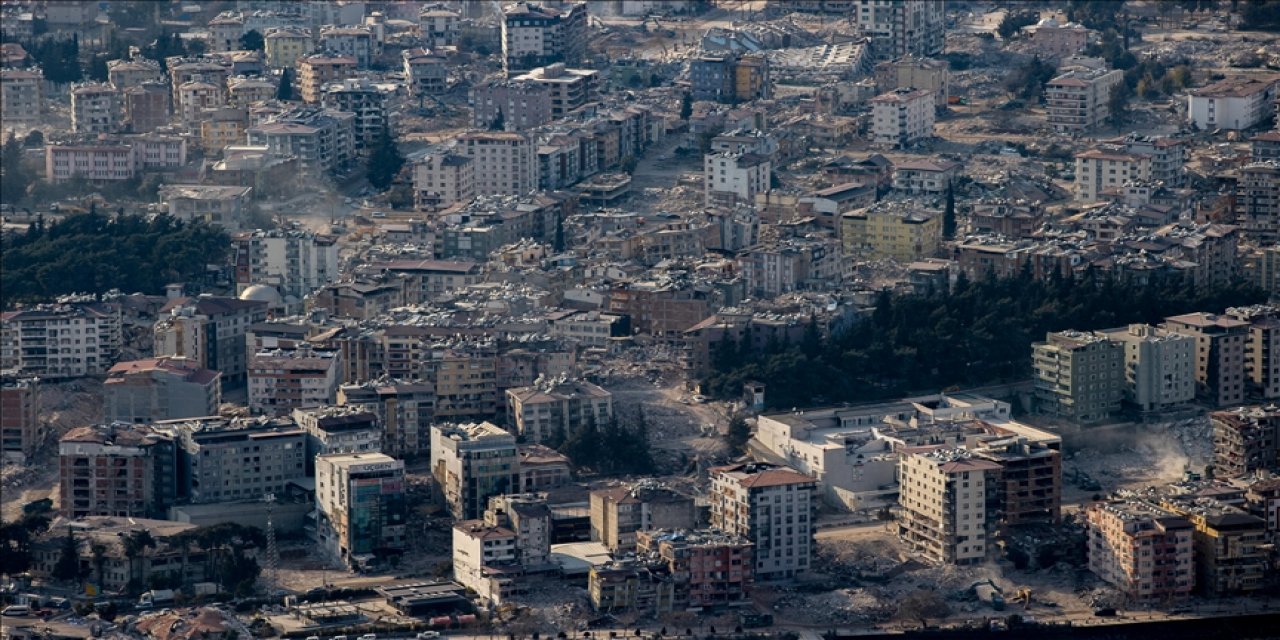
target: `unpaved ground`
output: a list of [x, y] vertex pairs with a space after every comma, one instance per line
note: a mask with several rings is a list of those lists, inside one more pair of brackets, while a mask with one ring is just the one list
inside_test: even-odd
[[21, 516], [21, 507], [29, 502], [51, 497], [55, 510], [58, 506], [58, 465], [57, 442], [69, 430], [76, 427], [100, 423], [103, 419], [102, 383], [92, 378], [58, 383], [42, 383], [39, 388], [40, 420], [45, 436], [34, 455], [21, 463], [5, 463], [0, 469], [0, 515], [6, 522]]

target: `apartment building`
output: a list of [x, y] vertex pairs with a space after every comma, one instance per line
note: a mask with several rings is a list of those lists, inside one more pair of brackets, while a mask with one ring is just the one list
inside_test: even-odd
[[1100, 422], [1120, 410], [1125, 388], [1125, 350], [1123, 346], [1098, 335], [1069, 330], [1047, 334], [1045, 342], [1034, 343], [1032, 356], [1036, 406], [1039, 412], [1082, 423]]
[[697, 528], [698, 524], [694, 500], [652, 480], [642, 480], [634, 483], [598, 489], [591, 492], [589, 500], [591, 529], [591, 539], [603, 543], [612, 553], [628, 553], [636, 550], [638, 532], [665, 529], [683, 530]]
[[325, 405], [317, 407], [294, 409], [290, 415], [294, 422], [307, 434], [306, 453], [309, 473], [314, 473], [314, 459], [320, 455], [343, 454], [362, 454], [382, 452], [382, 432], [377, 416], [357, 406], [343, 405]]
[[356, 149], [369, 149], [376, 145], [384, 134], [391, 135], [386, 103], [386, 95], [370, 81], [363, 79], [346, 79], [339, 83], [332, 83], [324, 87], [321, 101], [324, 108], [339, 112], [347, 112], [355, 114], [353, 122], [353, 132]]
[[151, 81], [121, 89], [124, 107], [124, 128], [131, 133], [150, 133], [169, 124], [170, 112], [170, 92], [164, 81]]
[[337, 279], [339, 273], [338, 248], [334, 238], [299, 229], [254, 230], [233, 236], [232, 241], [237, 289], [240, 294], [251, 286], [265, 284], [274, 286], [284, 295], [301, 299]]
[[414, 48], [402, 52], [403, 73], [410, 95], [421, 99], [427, 96], [437, 96], [448, 90], [448, 62], [444, 55], [433, 50], [424, 48]]
[[37, 68], [29, 69], [6, 69], [0, 69], [0, 115], [6, 123], [11, 123], [15, 126], [33, 127], [41, 122], [44, 105], [43, 91], [44, 85], [43, 72]]
[[122, 91], [127, 88], [163, 80], [163, 74], [159, 61], [139, 56], [135, 56], [128, 59], [111, 60], [107, 62], [109, 84]]
[[998, 497], [997, 489], [1000, 465], [992, 461], [975, 457], [965, 449], [925, 448], [918, 452], [905, 450], [899, 464], [900, 484], [899, 504], [902, 508], [902, 516], [898, 525], [900, 537], [913, 551], [928, 561], [938, 564], [982, 564], [994, 552], [995, 514]]
[[559, 569], [551, 560], [550, 550], [552, 537], [552, 514], [545, 494], [513, 493], [490, 498], [483, 519], [487, 526], [507, 528], [516, 534], [516, 560], [526, 572], [534, 572]]
[[531, 82], [545, 87], [550, 100], [552, 119], [561, 117], [583, 106], [596, 99], [597, 70], [567, 68], [563, 63], [556, 63], [543, 67], [536, 68], [511, 80], [518, 82]]
[[572, 472], [571, 459], [546, 446], [534, 444], [519, 446], [520, 466], [520, 492], [536, 492], [559, 488], [569, 484], [572, 480]]
[[370, 382], [340, 385], [337, 392], [337, 404], [344, 406], [350, 406], [375, 415], [382, 431], [382, 451], [400, 457], [419, 455], [430, 451], [431, 429], [434, 414], [435, 396], [434, 385], [428, 384], [389, 380], [384, 382]]
[[460, 25], [461, 18], [458, 12], [449, 9], [442, 4], [424, 6], [418, 16], [419, 31], [427, 46], [433, 48], [438, 48], [459, 45], [461, 32]]
[[40, 418], [39, 383], [38, 378], [15, 378], [7, 375], [0, 379], [0, 456], [6, 459], [27, 460], [43, 442], [45, 434]]
[[925, 159], [904, 161], [894, 165], [893, 180], [893, 189], [914, 195], [923, 193], [944, 194], [950, 189], [958, 176], [961, 168], [960, 163], [950, 161]]
[[843, 10], [850, 13], [860, 31], [871, 38], [871, 51], [877, 59], [894, 59], [906, 56], [925, 57], [939, 55], [943, 52], [946, 24], [944, 3], [928, 2], [887, 2], [880, 0], [851, 0]]
[[315, 407], [333, 403], [340, 378], [340, 358], [337, 352], [301, 348], [294, 350], [282, 350], [260, 351], [248, 360], [248, 406], [254, 412], [275, 415], [283, 415], [295, 409]]
[[612, 394], [600, 387], [585, 381], [552, 379], [537, 382], [532, 386], [507, 389], [505, 393], [507, 422], [525, 442], [541, 443], [556, 435], [561, 439], [584, 428], [600, 428], [608, 424], [613, 418]]
[[174, 356], [190, 358], [202, 368], [221, 372], [223, 387], [237, 387], [246, 383], [247, 355], [245, 335], [250, 325], [266, 321], [268, 303], [209, 296], [196, 298], [181, 298], [170, 301], [161, 310], [162, 317], [154, 326], [154, 348], [156, 356]]
[[1124, 347], [1125, 401], [1141, 412], [1161, 411], [1185, 405], [1194, 400], [1196, 388], [1195, 375], [1196, 340], [1192, 337], [1142, 324], [1134, 324], [1127, 327], [1097, 332], [1101, 336]]
[[166, 66], [170, 80], [172, 100], [175, 109], [181, 104], [179, 90], [182, 85], [191, 82], [199, 82], [225, 88], [228, 77], [234, 76], [233, 69], [234, 64], [229, 56], [214, 54], [187, 58], [175, 56], [166, 59]]
[[1196, 338], [1196, 366], [1197, 396], [1214, 406], [1223, 407], [1243, 403], [1245, 395], [1245, 350], [1249, 332], [1249, 322], [1215, 314], [1200, 312], [1167, 318], [1162, 326], [1166, 330]]
[[1102, 201], [1104, 192], [1124, 186], [1128, 183], [1144, 183], [1151, 179], [1152, 158], [1149, 154], [1139, 153], [1130, 153], [1104, 148], [1098, 148], [1075, 154], [1075, 170], [1074, 193], [1076, 201], [1087, 203]]
[[908, 56], [903, 58], [881, 62], [874, 67], [874, 76], [876, 89], [880, 94], [888, 93], [901, 88], [909, 88], [925, 90], [932, 92], [936, 109], [946, 109], [949, 92], [949, 65], [944, 61], [936, 59]]
[[1227, 78], [1188, 92], [1188, 122], [1201, 130], [1210, 131], [1218, 129], [1243, 130], [1249, 129], [1271, 115], [1280, 85], [1280, 75]]
[[900, 88], [873, 98], [870, 102], [872, 109], [872, 120], [871, 124], [873, 140], [876, 144], [895, 149], [905, 149], [916, 143], [932, 137], [935, 118], [934, 98], [932, 92], [924, 89]]
[[184, 221], [200, 221], [233, 232], [238, 231], [247, 224], [245, 212], [252, 191], [249, 187], [202, 185], [198, 184], [172, 184], [162, 186], [159, 191], [161, 201], [166, 205], [169, 214], [176, 219]]
[[236, 76], [228, 78], [226, 86], [226, 103], [231, 106], [246, 110], [244, 120], [247, 126], [247, 109], [256, 103], [274, 100], [279, 88], [275, 80], [258, 76]]
[[48, 144], [45, 147], [45, 178], [50, 182], [61, 182], [69, 180], [88, 180], [98, 182], [127, 180], [135, 176], [139, 169], [136, 151], [133, 146], [104, 141], [97, 145]]
[[1252, 397], [1256, 397], [1268, 400], [1280, 398], [1280, 306], [1272, 305], [1257, 305], [1249, 307], [1228, 308], [1226, 315], [1238, 320], [1249, 322], [1249, 332], [1245, 346], [1245, 372], [1248, 394]]
[[1167, 601], [1185, 598], [1194, 588], [1194, 526], [1186, 518], [1142, 501], [1121, 499], [1094, 503], [1085, 510], [1089, 569], [1102, 580], [1111, 584], [1127, 596], [1139, 602]]
[[84, 83], [71, 87], [71, 111], [73, 132], [79, 134], [115, 133], [121, 130], [124, 118], [123, 101], [119, 90], [111, 85], [102, 83]]
[[212, 158], [221, 156], [224, 148], [242, 144], [245, 140], [245, 130], [247, 126], [247, 113], [245, 109], [233, 107], [225, 107], [205, 112], [199, 126], [199, 134], [203, 150], [206, 156]]
[[455, 519], [464, 520], [481, 517], [490, 497], [517, 491], [520, 485], [519, 460], [515, 437], [490, 422], [456, 424], [436, 424], [431, 427], [431, 467], [433, 476], [441, 489], [450, 512]]
[[224, 12], [210, 20], [207, 26], [210, 34], [209, 43], [210, 50], [216, 52], [228, 52], [241, 49], [239, 40], [246, 31], [244, 19], [237, 12]]
[[216, 415], [221, 401], [221, 375], [218, 371], [201, 368], [194, 360], [178, 357], [161, 357], [117, 363], [109, 369], [103, 386], [105, 419], [109, 422], [144, 423], [182, 418]]
[[460, 584], [475, 592], [482, 602], [492, 605], [498, 605], [524, 592], [520, 579], [524, 574], [519, 562], [518, 535], [508, 528], [488, 525], [481, 519], [471, 519], [454, 524], [452, 536], [452, 560], [454, 579]]
[[841, 215], [841, 237], [843, 255], [848, 256], [863, 256], [873, 259], [890, 258], [906, 262], [918, 260], [936, 255], [941, 241], [943, 216], [937, 213], [890, 201], [883, 201], [872, 206]]
[[114, 425], [93, 425], [74, 428], [59, 440], [59, 480], [60, 507], [63, 515], [76, 519], [95, 515], [125, 517], [160, 517], [175, 498], [175, 448], [173, 440], [142, 426]]
[[314, 104], [319, 103], [323, 94], [323, 88], [328, 84], [338, 82], [354, 77], [357, 69], [357, 62], [353, 57], [327, 54], [314, 54], [300, 57], [297, 61], [299, 93], [303, 101]]
[[732, 208], [740, 204], [749, 204], [754, 202], [757, 194], [767, 193], [772, 188], [772, 161], [768, 156], [752, 153], [727, 151], [704, 155], [704, 202], [707, 207], [719, 207]]
[[1186, 163], [1188, 159], [1189, 143], [1184, 139], [1161, 136], [1140, 136], [1136, 134], [1129, 135], [1107, 141], [1105, 146], [1120, 149], [1127, 153], [1150, 155], [1151, 159], [1149, 178], [1153, 181], [1163, 182], [1165, 187], [1181, 187], [1186, 181]]
[[310, 29], [295, 27], [280, 27], [268, 29], [264, 36], [265, 64], [272, 69], [291, 69], [296, 67], [299, 59], [311, 53], [314, 49]]
[[198, 130], [207, 112], [226, 106], [226, 90], [224, 85], [196, 80], [184, 83], [177, 88], [178, 99], [175, 105], [175, 109], [184, 127]]
[[369, 28], [361, 26], [327, 26], [321, 28], [319, 34], [319, 49], [329, 54], [354, 59], [357, 69], [368, 69], [373, 59], [381, 54], [381, 46], [374, 34]]
[[0, 313], [0, 368], [17, 375], [52, 380], [102, 374], [117, 361], [122, 344], [121, 312], [119, 306], [111, 303], [72, 302], [64, 304], [41, 305], [23, 310]]
[[289, 419], [202, 417], [158, 422], [152, 425], [156, 431], [173, 439], [177, 444], [178, 496], [194, 504], [247, 501], [259, 502], [266, 494], [284, 495], [288, 486], [307, 478], [306, 433]]
[[1273, 406], [1255, 406], [1211, 413], [1210, 418], [1214, 431], [1215, 474], [1225, 478], [1240, 478], [1258, 471], [1277, 471], [1280, 467], [1280, 410]]
[[582, 63], [586, 53], [588, 8], [586, 3], [564, 3], [554, 7], [528, 2], [520, 2], [503, 7], [503, 15], [500, 23], [504, 72], [508, 77], [559, 62], [574, 66]]
[[341, 172], [346, 170], [356, 161], [355, 140], [355, 114], [315, 108], [300, 108], [277, 116], [269, 121], [250, 127], [247, 131], [248, 145], [267, 146], [272, 154], [280, 156], [295, 156], [304, 170], [316, 174], [323, 172]]
[[501, 79], [475, 84], [471, 90], [469, 100], [473, 113], [472, 126], [478, 129], [494, 130], [499, 122], [502, 130], [510, 132], [524, 131], [549, 123], [553, 119], [551, 89], [548, 85], [521, 79]]
[[1236, 196], [1236, 216], [1245, 234], [1262, 244], [1273, 243], [1280, 243], [1280, 160], [1252, 163], [1240, 168]]
[[1045, 57], [1059, 60], [1082, 53], [1088, 44], [1090, 39], [1096, 32], [1076, 23], [1059, 24], [1054, 18], [1045, 18], [1033, 27], [1025, 28], [1031, 32], [1030, 40], [1039, 54]]
[[1075, 68], [1054, 78], [1046, 84], [1045, 93], [1047, 122], [1057, 131], [1066, 133], [1088, 131], [1105, 122], [1110, 115], [1109, 102], [1111, 93], [1123, 80], [1123, 72], [1119, 70]]
[[461, 153], [471, 159], [474, 167], [476, 195], [526, 195], [538, 188], [538, 166], [534, 141], [522, 134], [510, 132], [470, 132], [458, 137]]
[[1194, 528], [1192, 536], [1195, 561], [1195, 588], [1204, 593], [1219, 596], [1252, 592], [1263, 587], [1269, 566], [1266, 521], [1238, 508], [1224, 504], [1211, 498], [1198, 498], [1187, 496], [1166, 496], [1158, 501], [1159, 506], [1190, 521]]
[[637, 547], [640, 554], [658, 558], [664, 565], [675, 584], [674, 609], [678, 610], [690, 607], [710, 607], [730, 605], [749, 600], [754, 580], [753, 571], [753, 546], [746, 538], [712, 532], [659, 529], [639, 532], [637, 536]]
[[754, 546], [754, 578], [763, 581], [790, 578], [809, 570], [814, 550], [812, 516], [817, 505], [815, 500], [816, 480], [785, 467], [759, 463], [743, 463], [711, 469], [711, 526], [726, 534], [746, 537]]
[[628, 612], [655, 617], [676, 610], [676, 583], [668, 573], [667, 566], [660, 562], [649, 563], [642, 560], [624, 560], [591, 567], [588, 574], [588, 597], [594, 609], [599, 612]]
[[412, 175], [416, 210], [436, 211], [457, 205], [470, 203], [476, 196], [475, 162], [468, 156], [445, 152], [426, 155], [413, 165]]
[[407, 511], [404, 488], [404, 462], [381, 453], [342, 453], [316, 456], [316, 477], [317, 543], [328, 554], [355, 570], [379, 563], [379, 554], [398, 553], [407, 547]]

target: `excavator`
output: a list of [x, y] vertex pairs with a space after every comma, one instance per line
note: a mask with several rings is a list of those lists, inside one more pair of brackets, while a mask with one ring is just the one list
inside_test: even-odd
[[1009, 598], [1009, 602], [1014, 603], [1021, 602], [1023, 606], [1023, 611], [1027, 610], [1031, 602], [1033, 592], [1030, 588], [1022, 587], [1017, 590], [1011, 598]]

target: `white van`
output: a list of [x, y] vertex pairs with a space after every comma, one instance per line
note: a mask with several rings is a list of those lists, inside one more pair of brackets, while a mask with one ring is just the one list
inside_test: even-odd
[[15, 616], [17, 617], [30, 615], [30, 606], [23, 604], [15, 604], [7, 607], [0, 611], [0, 615], [9, 616]]

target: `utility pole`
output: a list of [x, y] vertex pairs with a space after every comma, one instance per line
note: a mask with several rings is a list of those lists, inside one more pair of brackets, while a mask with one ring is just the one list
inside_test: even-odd
[[267, 580], [268, 594], [274, 594], [278, 589], [278, 552], [273, 521], [273, 505], [276, 499], [274, 493], [266, 493], [263, 498], [267, 505], [266, 539], [267, 547]]

